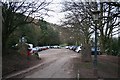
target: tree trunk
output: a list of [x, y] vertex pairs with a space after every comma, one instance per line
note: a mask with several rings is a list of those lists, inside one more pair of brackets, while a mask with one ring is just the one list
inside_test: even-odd
[[2, 35], [2, 55], [6, 55], [8, 52], [6, 51], [8, 51], [7, 47], [8, 37], [7, 39], [6, 35]]
[[[102, 54], [105, 54], [105, 40], [104, 31], [103, 20], [100, 20], [99, 23], [100, 36], [100, 50]], [[103, 17], [103, 11], [104, 13], [103, 9], [104, 9], [103, 3], [100, 3], [100, 17]]]
[[101, 45], [100, 43], [100, 49], [102, 54], [105, 54], [105, 39], [104, 35], [101, 35], [100, 37], [100, 41]]
[[[2, 30], [2, 54], [4, 55], [8, 54], [8, 42], [10, 34], [7, 32]], [[3, 27], [4, 27], [4, 26], [3, 25]]]
[[90, 62], [92, 60], [91, 55], [91, 49], [89, 44], [84, 44], [82, 48], [81, 54], [82, 54], [81, 58], [83, 62]]
[[28, 45], [27, 45], [23, 42], [24, 43], [19, 43], [18, 46], [19, 50], [17, 51], [22, 55], [27, 56], [27, 53]]

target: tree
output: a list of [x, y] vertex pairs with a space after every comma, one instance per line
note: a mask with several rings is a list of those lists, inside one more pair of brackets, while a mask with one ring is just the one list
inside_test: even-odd
[[[99, 22], [100, 20], [99, 24], [99, 28], [98, 28], [100, 32], [100, 40], [101, 46], [100, 44], [101, 48], [101, 50], [104, 54], [105, 53], [105, 49], [109, 48], [107, 47], [112, 48], [111, 46], [113, 45], [111, 45], [112, 43], [111, 39], [112, 40], [113, 33], [114, 35], [113, 31], [117, 29], [117, 31], [120, 24], [120, 20], [119, 16], [120, 12], [120, 8], [119, 4], [120, 6], [119, 2], [105, 2], [103, 3], [98, 4], [100, 5], [100, 17]], [[112, 50], [111, 48], [110, 50]]]
[[74, 2], [65, 2], [65, 7], [63, 11], [66, 11], [67, 13], [66, 18], [67, 20], [63, 23], [66, 25], [72, 25], [72, 26], [75, 30], [76, 31], [77, 29], [77, 34], [79, 32], [82, 36], [83, 37], [84, 37], [83, 43], [89, 43], [89, 41], [90, 37], [93, 32], [94, 31], [90, 29], [94, 29], [91, 27], [93, 24], [92, 20], [93, 21], [91, 18], [91, 13], [90, 15], [91, 11], [91, 8], [89, 8], [90, 4], [89, 2], [84, 3], [80, 1], [81, 2], [76, 2], [72, 1]]
[[41, 21], [40, 19], [38, 24], [40, 25], [41, 30], [40, 34], [41, 34], [39, 38], [39, 45], [48, 45], [46, 46], [50, 45], [54, 45], [57, 44], [57, 46], [60, 42], [59, 41], [59, 34], [57, 30], [54, 30], [55, 26], [49, 23], [42, 19]]
[[31, 23], [33, 22], [34, 18], [39, 17], [43, 16], [41, 15], [46, 15], [46, 13], [47, 13], [49, 9], [47, 9], [47, 6], [52, 2], [48, 2], [45, 0], [41, 1], [37, 2], [39, 1], [26, 2], [28, 1], [18, 2], [11, 2], [7, 1], [5, 2], [1, 2], [3, 6], [2, 7], [2, 18], [3, 16], [2, 23], [2, 28], [3, 26], [2, 30], [2, 34], [3, 34], [2, 38], [3, 48], [3, 53], [7, 53], [5, 52], [4, 51], [6, 51], [7, 43], [9, 38], [12, 33], [16, 28], [21, 26], [22, 25], [26, 24]]
[[[81, 34], [83, 35], [82, 38], [83, 40], [82, 41], [83, 43], [87, 43], [87, 45], [90, 41], [91, 36], [95, 29], [95, 20], [94, 22], [92, 11], [95, 10], [99, 10], [100, 8], [100, 14], [97, 27], [98, 28], [98, 32], [100, 36], [101, 37], [97, 39], [100, 39], [100, 43], [101, 51], [105, 52], [106, 46], [108, 46], [107, 42], [108, 43], [110, 43], [112, 39], [111, 39], [113, 34], [113, 30], [118, 29], [117, 31], [119, 30], [118, 28], [120, 24], [119, 18], [120, 10], [119, 2], [100, 2], [102, 3], [96, 2], [88, 2], [76, 1], [72, 1], [72, 0], [68, 2], [65, 2], [64, 6], [63, 11], [67, 12], [66, 19], [64, 22], [65, 25], [73, 25], [71, 26], [75, 29], [78, 29]], [[109, 49], [110, 47], [112, 45], [109, 45]]]
[[25, 39], [26, 37], [27, 43], [31, 44], [30, 43], [34, 45], [35, 46], [36, 46], [38, 45], [38, 41], [39, 37], [41, 34], [40, 35], [41, 30], [39, 26], [35, 25], [32, 23], [31, 24], [27, 24], [23, 26], [17, 27], [15, 31], [11, 34], [9, 40], [8, 38], [8, 42], [7, 46], [10, 50], [11, 48], [11, 47], [19, 43], [20, 38], [24, 35]]
[[[94, 26], [93, 20], [91, 14], [91, 8], [89, 8], [91, 3], [87, 2], [84, 3], [80, 1], [81, 2], [70, 1], [72, 2], [65, 2], [64, 6], [65, 6], [63, 11], [66, 11], [67, 13], [66, 17], [67, 21], [66, 19], [64, 23], [66, 25], [70, 25], [74, 28], [74, 32], [79, 33], [77, 34], [81, 34], [79, 36], [83, 37], [81, 39], [81, 41], [83, 45], [83, 49], [86, 49], [84, 50], [83, 51], [82, 57], [83, 61], [91, 61], [91, 56], [90, 47], [90, 43], [89, 45], [91, 35], [94, 31], [94, 27], [91, 26]], [[88, 52], [83, 52], [86, 51]], [[88, 58], [85, 58], [86, 57]]]

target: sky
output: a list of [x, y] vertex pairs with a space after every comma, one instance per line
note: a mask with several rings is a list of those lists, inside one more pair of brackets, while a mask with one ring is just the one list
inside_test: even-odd
[[[64, 1], [71, 1], [71, 0], [45, 0], [49, 2], [52, 1], [52, 4], [50, 4], [48, 7], [53, 10], [53, 11], [50, 11], [48, 13], [49, 16], [43, 16], [45, 21], [46, 20], [46, 21], [54, 24], [61, 24], [61, 20], [64, 19], [64, 13], [60, 12], [62, 10], [62, 4], [59, 3], [63, 3]], [[24, 0], [9, 0], [9, 1], [24, 1]], [[81, 1], [91, 1], [91, 0], [81, 0]], [[27, 0], [29, 2], [29, 1], [34, 1], [34, 0]], [[79, 1], [79, 0], [73, 0], [73, 1]], [[39, 1], [42, 1], [42, 0], [39, 0]], [[92, 0], [92, 1], [95, 1], [95, 0]], [[105, 0], [103, 0], [104, 2]], [[109, 1], [109, 0], [106, 0]], [[4, 1], [4, 0], [3, 0]], [[6, 0], [5, 1], [6, 1]], [[35, 0], [36, 1], [36, 0]], [[43, 1], [44, 1], [44, 0]], [[53, 12], [54, 11], [54, 12]]]
[[62, 8], [62, 4], [59, 4], [65, 0], [53, 0], [52, 4], [48, 5], [50, 6], [48, 7], [54, 11], [50, 11], [47, 13], [51, 16], [45, 16], [44, 19], [48, 22], [56, 24], [60, 24], [61, 19], [65, 18], [64, 17], [64, 13], [62, 13], [60, 12]]
[[[47, 13], [51, 16], [44, 16], [44, 20], [46, 20], [48, 22], [56, 24], [61, 24], [60, 20], [61, 21], [63, 18], [64, 20], [64, 13], [62, 13], [60, 12], [62, 8], [62, 4], [59, 3], [63, 3], [65, 1], [72, 1], [70, 0], [53, 0], [52, 5], [51, 3], [48, 7], [53, 10], [55, 11], [53, 12], [51, 12], [51, 11]], [[118, 1], [116, 0], [99, 0], [100, 1], [107, 1], [107, 2], [111, 1], [115, 2], [113, 1]], [[92, 2], [96, 1], [98, 0], [96, 0], [80, 0], [84, 2], [87, 1], [94, 1]], [[75, 1], [81, 1], [79, 0], [72, 0]], [[51, 0], [47, 0], [49, 1]]]
[[[46, 1], [49, 2], [52, 1], [52, 3], [47, 7], [50, 8], [51, 10], [53, 10], [53, 11], [50, 11], [48, 13], [49, 16], [43, 16], [44, 20], [46, 20], [47, 22], [53, 23], [53, 24], [60, 24], [60, 20], [64, 17], [64, 13], [59, 12], [61, 11], [61, 8], [62, 8], [62, 4], [60, 4], [62, 2], [66, 0], [45, 0]], [[0, 1], [4, 1], [5, 2], [5, 1], [9, 1], [9, 2], [19, 2], [20, 1], [21, 2], [21, 1], [24, 1], [24, 0], [0, 0]], [[25, 0], [27, 2], [37, 1], [37, 0]], [[39, 2], [44, 1], [44, 0], [38, 0]], [[54, 12], [53, 12], [54, 11]]]
[[[64, 6], [60, 3], [63, 3], [65, 1], [72, 1], [70, 0], [53, 0], [52, 4], [49, 5], [50, 9], [54, 10], [56, 12], [51, 12], [51, 11], [47, 13], [51, 16], [50, 17], [46, 16], [44, 18], [46, 21], [54, 24], [59, 24], [57, 25], [61, 24], [61, 20], [64, 19], [64, 13], [59, 11], [63, 10], [62, 9], [62, 6]], [[80, 1], [78, 0], [72, 0], [75, 1]], [[48, 0], [48, 1], [49, 1], [50, 0]]]
[[[60, 3], [63, 3], [65, 1], [72, 1], [70, 0], [54, 0], [51, 2], [53, 3], [48, 6], [48, 7], [53, 10], [55, 11], [53, 12], [51, 12], [51, 11], [47, 13], [51, 16], [47, 17], [49, 16], [44, 16], [44, 20], [47, 20], [45, 21], [55, 24], [59, 24], [57, 25], [61, 24], [61, 20], [64, 19], [64, 14], [66, 13], [62, 12], [59, 12], [62, 10], [62, 6], [64, 6]], [[75, 1], [79, 1], [77, 0], [72, 0]], [[49, 1], [50, 0], [48, 0], [48, 1]]]

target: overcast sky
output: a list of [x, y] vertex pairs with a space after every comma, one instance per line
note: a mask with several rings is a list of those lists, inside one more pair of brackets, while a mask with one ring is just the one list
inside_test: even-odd
[[[54, 10], [56, 12], [51, 12], [51, 11], [47, 13], [51, 16], [49, 17], [45, 16], [44, 19], [49, 22], [52, 23], [57, 24], [61, 24], [60, 20], [61, 21], [63, 18], [64, 20], [64, 13], [60, 12], [62, 10], [62, 6], [64, 6], [60, 3], [63, 3], [65, 1], [72, 1], [70, 0], [53, 0], [52, 4], [49, 5], [50, 9]], [[72, 0], [75, 1], [80, 1], [78, 0]], [[48, 0], [48, 1], [49, 1], [50, 0]], [[84, 1], [85, 0], [83, 0], [83, 1]]]
[[[63, 3], [64, 1], [71, 1], [71, 0], [45, 0], [49, 2], [52, 1], [52, 4], [50, 4], [48, 7], [53, 10], [54, 10], [54, 12], [51, 11], [48, 12], [49, 15], [51, 16], [44, 16], [44, 20], [46, 20], [47, 22], [54, 23], [54, 24], [60, 24], [60, 22], [64, 18], [64, 13], [62, 13], [60, 12], [62, 8], [62, 4], [61, 3]], [[81, 0], [81, 1], [91, 1], [91, 0]], [[16, 0], [9, 0], [9, 1], [16, 1]], [[29, 2], [29, 1], [34, 1], [34, 0], [27, 0]], [[23, 0], [17, 0], [17, 1], [23, 1]], [[79, 0], [73, 0], [73, 1], [79, 1]], [[95, 0], [92, 0], [92, 1], [95, 1]], [[42, 0], [39, 0], [42, 1]], [[105, 1], [105, 0], [102, 0]], [[106, 1], [109, 1], [109, 0]], [[4, 0], [3, 0], [4, 1]], [[6, 0], [5, 1], [6, 1]]]
[[[60, 24], [60, 20], [64, 18], [64, 13], [61, 13], [60, 10], [62, 9], [62, 4], [61, 3], [63, 3], [64, 1], [71, 1], [71, 0], [53, 0], [52, 4], [49, 5], [49, 8], [55, 11], [55, 12], [52, 12], [51, 11], [47, 13], [50, 15], [50, 17], [46, 16], [44, 17], [44, 20], [45, 20], [51, 23], [54, 23], [54, 24]], [[92, 2], [95, 2], [95, 1], [107, 1], [107, 2], [110, 2], [111, 0], [81, 0], [82, 2], [89, 1], [89, 2], [92, 1]], [[80, 1], [80, 0], [73, 0], [73, 1]], [[114, 2], [115, 1], [116, 2], [117, 0], [112, 0]], [[49, 2], [50, 0], [48, 0]], [[52, 0], [51, 1], [52, 1]]]
[[44, 19], [49, 22], [52, 23], [56, 24], [60, 24], [60, 20], [64, 17], [64, 13], [62, 13], [60, 12], [62, 8], [62, 4], [61, 3], [65, 0], [53, 0], [52, 4], [49, 5], [49, 8], [53, 10], [54, 10], [54, 12], [50, 11], [47, 13], [51, 16], [45, 16]]

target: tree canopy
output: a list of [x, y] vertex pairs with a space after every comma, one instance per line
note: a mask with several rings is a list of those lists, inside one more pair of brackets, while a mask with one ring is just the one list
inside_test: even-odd
[[[50, 10], [46, 7], [52, 2], [48, 2], [45, 0], [41, 0], [41, 1], [39, 0], [39, 2], [37, 1], [32, 1], [30, 2], [26, 1], [16, 2], [4, 1], [0, 2], [2, 3], [2, 18], [3, 16], [2, 23], [2, 35], [3, 35], [2, 37], [3, 49], [7, 49], [6, 48], [7, 46], [6, 45], [10, 36], [17, 28], [18, 27], [19, 27], [26, 24], [32, 23], [35, 18], [39, 17], [39, 18], [43, 15], [47, 15], [47, 12]], [[6, 50], [4, 50], [2, 50], [4, 51]]]
[[[95, 26], [95, 21], [93, 17], [93, 10], [99, 10], [100, 12], [99, 17], [97, 23], [97, 31], [100, 37], [99, 40], [101, 48], [102, 51], [104, 52], [106, 48], [105, 46], [108, 46], [107, 42], [108, 44], [111, 37], [112, 38], [113, 35], [119, 34], [118, 29], [119, 31], [120, 20], [119, 15], [120, 17], [120, 5], [119, 7], [120, 3], [118, 2], [86, 2], [78, 1], [74, 1], [70, 0], [72, 1], [65, 1], [63, 5], [64, 5], [63, 8], [62, 12], [66, 12], [65, 19], [64, 21], [63, 19], [63, 25], [68, 26], [68, 30], [69, 28], [73, 28], [74, 30], [71, 29], [71, 32], [75, 33], [74, 34], [79, 32], [80, 33], [83, 40], [82, 39], [82, 43], [90, 43], [90, 38], [92, 38], [94, 34], [95, 27], [96, 25]], [[78, 31], [78, 32], [76, 31], [77, 29]], [[114, 33], [117, 32], [116, 34]]]

